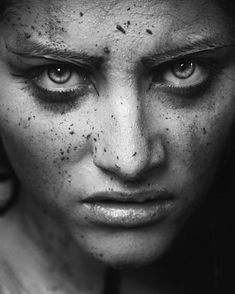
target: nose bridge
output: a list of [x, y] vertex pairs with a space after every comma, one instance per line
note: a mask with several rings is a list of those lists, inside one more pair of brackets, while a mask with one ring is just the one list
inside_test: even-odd
[[119, 174], [119, 175], [131, 178], [135, 178], [145, 170], [149, 165], [150, 153], [148, 135], [145, 127], [145, 123], [141, 100], [139, 98], [138, 87], [134, 82], [127, 78], [119, 83], [115, 82], [109, 87], [107, 97], [105, 100], [106, 108], [106, 116], [104, 130], [104, 138], [103, 142], [106, 152], [96, 158], [97, 163], [103, 168]]
[[[109, 101], [110, 109], [112, 113], [111, 117], [113, 120], [112, 127], [112, 131], [116, 136], [113, 138], [115, 143], [111, 145], [113, 149], [114, 147], [119, 158], [126, 156], [130, 161], [130, 155], [135, 156], [142, 151], [141, 153], [146, 154], [147, 150], [147, 135], [145, 131], [143, 112], [142, 108], [141, 101], [138, 96], [138, 91], [135, 86], [131, 85], [122, 85], [115, 91]], [[116, 145], [119, 148], [115, 148]]]

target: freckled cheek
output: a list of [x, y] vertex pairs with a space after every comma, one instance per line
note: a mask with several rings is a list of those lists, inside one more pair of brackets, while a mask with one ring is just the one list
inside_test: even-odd
[[78, 161], [84, 147], [85, 140], [82, 136], [78, 137], [71, 124], [65, 124], [67, 125], [59, 128], [57, 123], [51, 124], [50, 121], [43, 121], [37, 114], [33, 113], [26, 115], [17, 111], [9, 110], [5, 116], [1, 116], [1, 134], [6, 149], [12, 164], [19, 173], [23, 170], [30, 175], [33, 171], [34, 174], [44, 173], [48, 174], [49, 170], [52, 173], [56, 173], [55, 166], [63, 165], [71, 160], [71, 157], [76, 158]]
[[172, 156], [171, 159], [178, 172], [189, 182], [193, 184], [199, 183], [198, 187], [203, 187], [203, 182], [209, 182], [210, 178], [212, 178], [216, 170], [217, 165], [222, 155], [223, 148], [225, 144], [231, 122], [229, 121], [218, 120], [205, 116], [207, 119], [196, 120], [181, 128], [180, 133], [172, 137], [172, 146], [171, 152]]

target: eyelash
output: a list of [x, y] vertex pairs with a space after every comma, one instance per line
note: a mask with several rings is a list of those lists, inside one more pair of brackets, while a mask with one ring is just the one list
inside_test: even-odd
[[[214, 58], [192, 57], [188, 56], [188, 57], [181, 58], [156, 66], [151, 69], [150, 73], [153, 77], [152, 81], [149, 87], [149, 91], [153, 87], [156, 89], [161, 89], [171, 94], [178, 95], [184, 97], [194, 98], [198, 94], [205, 90], [212, 80], [222, 72], [226, 65]], [[200, 83], [193, 85], [181, 87], [168, 84], [161, 83], [161, 80], [157, 77], [162, 75], [164, 71], [170, 70], [174, 64], [188, 62], [190, 61], [192, 62], [197, 66], [198, 66], [207, 73], [207, 77]]]
[[[99, 93], [92, 78], [92, 74], [86, 69], [67, 64], [55, 63], [34, 68], [26, 71], [19, 75], [13, 74], [14, 76], [24, 78], [24, 80], [28, 85], [28, 87], [34, 96], [40, 100], [49, 103], [66, 104], [75, 102], [85, 95], [89, 91], [91, 91], [91, 85], [99, 97]], [[174, 95], [185, 97], [189, 96], [192, 98], [202, 91], [206, 89], [212, 79], [221, 72], [225, 65], [222, 65], [219, 61], [214, 58], [197, 58], [188, 56], [158, 65], [150, 70], [150, 75], [153, 77], [148, 90], [155, 89], [160, 89]], [[207, 71], [207, 78], [200, 83], [194, 85], [181, 87], [168, 84], [168, 86], [156, 78], [160, 75], [161, 76], [164, 72], [171, 69], [174, 64], [188, 61], [192, 61], [198, 66]], [[47, 89], [39, 86], [34, 81], [39, 78], [44, 72], [49, 70], [49, 68], [55, 68], [60, 66], [66, 67], [74, 73], [75, 72], [80, 77], [88, 82], [88, 85], [83, 85], [74, 89], [67, 90], [53, 91]]]
[[[27, 89], [29, 89], [36, 98], [45, 102], [50, 103], [65, 104], [72, 103], [82, 97], [90, 90], [88, 86], [92, 85], [99, 96], [99, 94], [96, 87], [92, 79], [92, 74], [88, 72], [88, 70], [77, 67], [73, 65], [57, 63], [52, 63], [54, 64], [49, 64], [41, 66], [36, 67], [32, 69], [27, 70], [20, 74], [12, 74], [14, 77], [23, 78], [25, 83], [27, 84]], [[44, 72], [47, 72], [51, 68], [57, 68], [60, 67], [64, 67], [69, 69], [72, 73], [76, 73], [80, 78], [87, 81], [87, 85], [83, 85], [79, 87], [73, 89], [67, 90], [52, 91], [42, 87], [38, 86], [35, 81], [40, 78]]]

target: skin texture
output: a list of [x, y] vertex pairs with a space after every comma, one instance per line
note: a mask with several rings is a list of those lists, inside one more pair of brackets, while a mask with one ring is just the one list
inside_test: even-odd
[[[234, 87], [234, 60], [228, 48], [222, 52], [227, 63], [200, 93], [185, 96], [156, 85], [150, 86], [154, 76], [146, 73], [146, 66], [141, 62], [144, 57], [180, 47], [204, 38], [215, 38], [219, 46], [232, 44], [233, 40], [225, 17], [213, 2], [205, 1], [52, 1], [23, 1], [18, 1], [14, 9], [9, 9], [8, 14], [0, 26], [0, 132], [4, 147], [20, 183], [18, 204], [0, 221], [0, 228], [4, 237], [0, 247], [6, 285], [10, 275], [16, 277], [10, 283], [14, 294], [18, 286], [23, 294], [26, 289], [35, 293], [78, 293], [99, 293], [103, 287], [103, 277], [106, 265], [119, 266], [140, 266], [157, 259], [165, 253], [188, 218], [202, 201], [211, 183], [226, 140], [233, 123], [235, 110]], [[29, 80], [11, 75], [20, 73], [18, 68], [47, 65], [51, 63], [42, 58], [36, 60], [19, 58], [8, 51], [8, 47], [27, 51], [26, 42], [36, 40], [51, 48], [72, 50], [96, 56], [101, 56], [103, 61], [93, 71], [94, 84], [86, 81], [84, 95], [74, 102], [52, 103], [36, 97]], [[175, 196], [174, 207], [163, 221], [150, 226], [131, 229], [98, 226], [88, 220], [81, 201], [94, 193], [112, 191], [131, 193], [148, 190], [167, 191]], [[123, 293], [151, 293], [159, 289], [159, 293], [172, 293], [144, 279], [138, 283], [134, 292], [132, 277], [123, 279]], [[48, 81], [38, 79], [41, 85], [48, 86]]]

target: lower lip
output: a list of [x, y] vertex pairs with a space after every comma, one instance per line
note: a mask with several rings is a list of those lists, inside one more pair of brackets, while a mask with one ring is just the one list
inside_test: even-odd
[[169, 214], [173, 207], [173, 200], [162, 200], [160, 201], [153, 201], [145, 203], [123, 203], [117, 202], [111, 203], [101, 202], [87, 203], [83, 203], [83, 205], [88, 222], [89, 221], [96, 224], [108, 226], [123, 227], [136, 227], [149, 225], [157, 223], [161, 221], [166, 218]]

